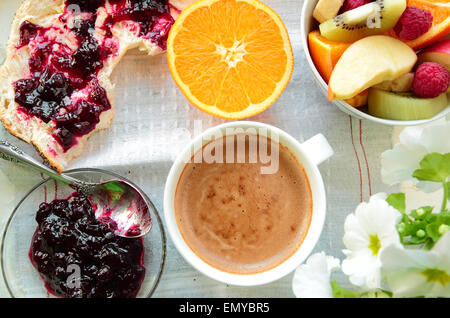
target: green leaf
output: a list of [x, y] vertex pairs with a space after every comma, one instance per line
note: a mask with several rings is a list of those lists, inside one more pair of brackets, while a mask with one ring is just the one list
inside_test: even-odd
[[417, 245], [426, 243], [429, 239], [427, 236], [421, 237], [419, 237], [415, 235], [416, 236], [411, 236], [411, 237], [408, 242], [409, 245]]
[[405, 201], [406, 201], [404, 193], [391, 193], [386, 199], [387, 203], [396, 209], [403, 214], [404, 213], [406, 212], [406, 205]]
[[439, 214], [435, 214], [433, 219], [429, 221], [429, 224], [427, 224], [426, 229], [428, 236], [434, 241], [432, 242], [437, 242], [444, 233], [449, 229], [450, 225], [450, 212], [446, 211], [444, 211]]
[[125, 193], [126, 192], [125, 187], [121, 182], [117, 181], [113, 182], [109, 182], [102, 184], [103, 190], [104, 188], [107, 192], [109, 196], [111, 201], [120, 201], [122, 197]]
[[433, 207], [429, 206], [425, 206], [411, 211], [410, 214], [410, 216], [414, 218], [416, 220], [423, 220], [427, 218], [432, 212], [433, 211]]
[[331, 284], [332, 290], [332, 294], [334, 298], [360, 298], [361, 296], [361, 294], [357, 292], [350, 290], [344, 288], [337, 283], [337, 281], [333, 281], [329, 284]]
[[431, 240], [428, 240], [424, 245], [424, 247], [423, 245], [424, 250], [431, 250], [434, 244], [435, 243]]
[[424, 244], [424, 249], [431, 249], [444, 233], [450, 229], [450, 211], [442, 211], [439, 213], [432, 213], [432, 207], [427, 206], [411, 211], [408, 217], [408, 222], [402, 222], [401, 232], [399, 229], [400, 241], [405, 245], [415, 245]]
[[426, 226], [426, 231], [429, 236], [432, 240], [433, 242], [437, 242], [439, 239], [441, 235], [439, 233], [439, 229], [440, 225], [436, 223], [431, 223]]
[[361, 293], [361, 298], [392, 298], [392, 292], [385, 290], [371, 290], [362, 294]]
[[447, 204], [447, 203], [450, 199], [450, 182], [444, 182], [443, 184], [444, 196], [441, 210], [444, 211], [446, 210]]
[[420, 169], [415, 170], [412, 176], [421, 181], [446, 182], [448, 177], [450, 176], [450, 153], [445, 154], [435, 153], [430, 153], [423, 158], [420, 163]]

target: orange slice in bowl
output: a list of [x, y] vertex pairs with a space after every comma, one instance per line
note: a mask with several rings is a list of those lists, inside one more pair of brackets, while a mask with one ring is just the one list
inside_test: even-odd
[[271, 9], [257, 0], [200, 0], [183, 10], [171, 29], [167, 43], [167, 54], [170, 71], [176, 83], [187, 98], [193, 105], [210, 114], [227, 119], [240, 119], [255, 115], [263, 111], [273, 104], [283, 91], [291, 78], [294, 63], [292, 49], [287, 31], [279, 16]]

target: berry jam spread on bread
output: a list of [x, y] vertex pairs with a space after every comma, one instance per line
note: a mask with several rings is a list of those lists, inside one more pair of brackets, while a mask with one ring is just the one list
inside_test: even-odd
[[135, 48], [146, 51], [151, 56], [165, 51], [168, 32], [175, 20], [172, 15], [173, 7], [167, 0], [45, 0], [36, 1], [26, 0], [17, 13], [12, 26], [12, 32], [8, 44], [6, 61], [0, 70], [0, 88], [2, 92], [0, 99], [0, 118], [4, 125], [12, 134], [34, 145], [51, 166], [62, 172], [72, 159], [80, 155], [87, 139], [94, 131], [107, 128], [112, 120], [112, 100], [113, 86], [110, 82], [109, 78], [115, 66], [128, 49]]

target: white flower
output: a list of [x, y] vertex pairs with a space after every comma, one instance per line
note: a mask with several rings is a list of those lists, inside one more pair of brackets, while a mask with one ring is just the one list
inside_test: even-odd
[[420, 168], [419, 164], [426, 154], [435, 152], [443, 154], [450, 152], [450, 124], [450, 120], [445, 122], [424, 127], [407, 127], [401, 132], [399, 137], [400, 141], [393, 148], [382, 153], [381, 158], [381, 173], [383, 182], [389, 185], [397, 184], [409, 180], [417, 181], [417, 187], [427, 192], [432, 192], [436, 190], [442, 185], [438, 183], [419, 181], [412, 176], [414, 171]]
[[394, 297], [418, 297], [422, 296], [429, 297], [450, 297], [450, 232], [446, 232], [431, 250], [407, 249], [393, 245], [388, 247], [382, 251], [380, 257], [383, 268], [383, 273]]
[[293, 291], [297, 298], [332, 298], [332, 291], [330, 281], [330, 276], [332, 272], [340, 268], [340, 262], [338, 259], [331, 256], [326, 256], [324, 252], [311, 255], [306, 262], [298, 267], [295, 272], [292, 285]]
[[366, 290], [370, 290], [381, 288], [381, 282], [379, 253], [382, 249], [391, 244], [400, 244], [399, 236], [395, 226], [401, 218], [401, 214], [386, 202], [386, 194], [380, 193], [371, 197], [368, 203], [362, 202], [356, 209], [355, 213], [347, 216], [344, 226], [345, 233], [343, 239], [345, 245], [347, 249], [343, 251], [347, 258], [342, 263], [342, 269], [345, 274], [348, 275], [351, 283]]

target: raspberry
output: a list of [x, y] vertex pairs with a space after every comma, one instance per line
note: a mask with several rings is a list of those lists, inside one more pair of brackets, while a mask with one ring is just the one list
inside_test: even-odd
[[405, 10], [395, 26], [394, 30], [400, 38], [408, 41], [413, 40], [425, 33], [430, 29], [432, 25], [433, 17], [431, 13], [427, 10], [422, 9], [412, 6], [408, 6]]
[[413, 83], [413, 90], [416, 96], [426, 98], [433, 98], [438, 96], [447, 91], [450, 84], [450, 74], [445, 67], [437, 63], [431, 62], [425, 62], [418, 67], [415, 73]]
[[345, 0], [340, 10], [340, 13], [344, 13], [344, 12], [357, 8], [361, 6], [369, 3], [373, 1], [369, 0]]

